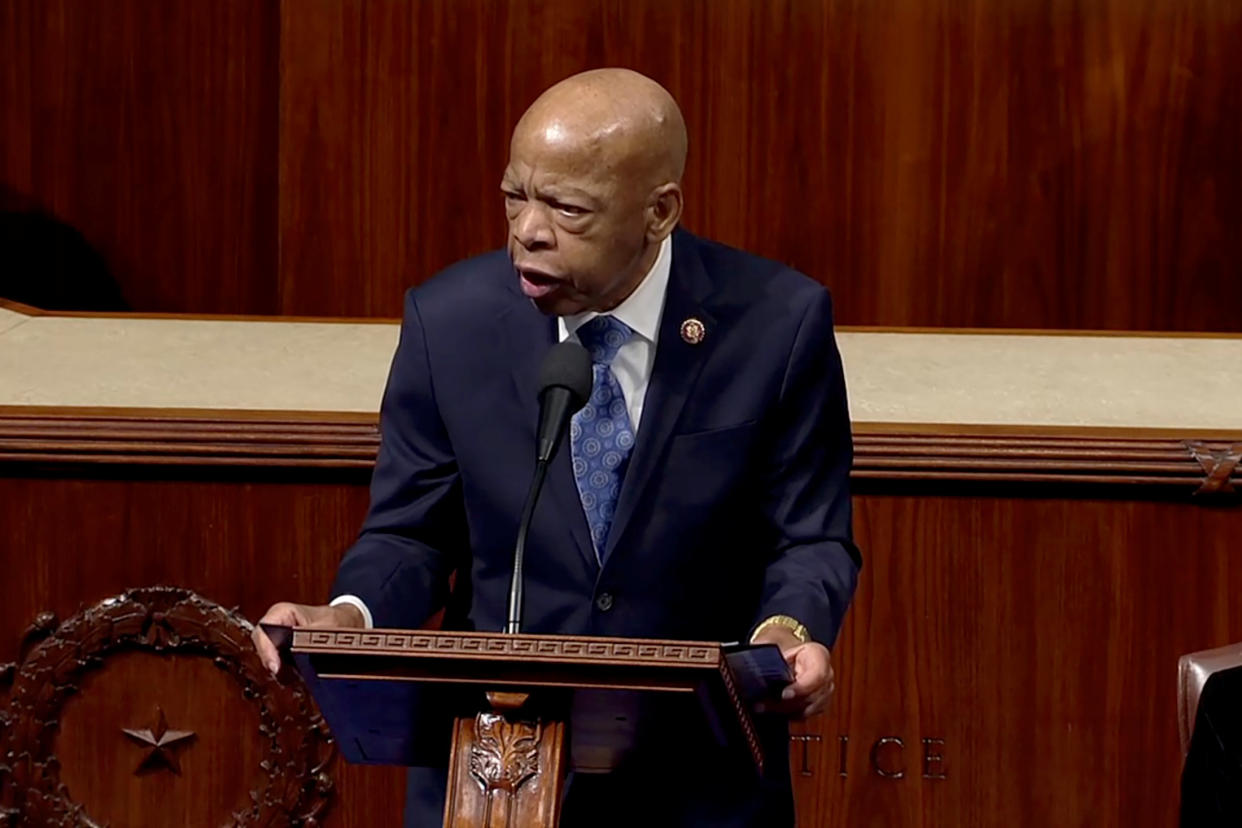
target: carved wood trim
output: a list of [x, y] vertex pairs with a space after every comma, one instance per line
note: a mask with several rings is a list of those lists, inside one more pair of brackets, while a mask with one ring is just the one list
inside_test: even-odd
[[632, 639], [579, 636], [510, 635], [499, 633], [481, 633], [446, 631], [356, 630], [300, 628], [294, 629], [293, 647], [299, 652], [310, 654], [323, 653], [357, 654], [361, 652], [398, 655], [425, 654], [437, 658], [482, 659], [508, 661], [515, 657], [535, 657], [543, 663], [563, 662], [570, 663], [597, 662], [608, 665], [660, 666], [675, 665], [703, 666], [717, 668], [721, 663], [718, 646], [710, 643], [652, 639], [638, 644]]
[[[292, 651], [311, 657], [321, 678], [338, 678], [384, 675], [395, 679], [474, 684], [511, 688], [590, 686], [599, 689], [643, 689], [655, 692], [702, 693], [710, 687], [708, 702], [725, 704], [734, 711], [742, 739], [760, 771], [766, 760], [751, 716], [717, 643], [696, 641], [467, 632], [382, 629], [372, 630], [294, 628]], [[599, 667], [589, 675], [578, 669], [584, 666]]]
[[503, 791], [511, 796], [517, 793], [523, 784], [540, 771], [538, 748], [543, 735], [540, 720], [526, 721], [519, 718], [510, 718], [501, 713], [482, 712], [476, 715], [474, 723], [475, 738], [470, 751], [469, 766], [470, 772], [484, 794], [490, 797], [494, 792]]
[[[994, 482], [1150, 486], [1181, 489], [1190, 494], [1210, 483], [1210, 491], [1225, 494], [1242, 482], [1242, 463], [1204, 464], [1203, 458], [1235, 450], [1242, 433], [1192, 434], [1163, 430], [1044, 427], [914, 426], [855, 423], [854, 480], [922, 482]], [[379, 446], [378, 420], [372, 414], [140, 410], [64, 410], [0, 407], [0, 462], [51, 464], [117, 464], [167, 466], [369, 469]]]
[[55, 413], [19, 413], [12, 409], [0, 413], [0, 461], [14, 462], [218, 466], [247, 466], [369, 468], [373, 465], [379, 442], [378, 424], [374, 415], [336, 415], [338, 419], [306, 419], [274, 415], [267, 419], [237, 416], [224, 411], [210, 417], [151, 414], [111, 415]]
[[1242, 442], [1223, 448], [1214, 448], [1198, 441], [1187, 441], [1186, 447], [1205, 472], [1206, 477], [1196, 494], [1203, 495], [1216, 495], [1233, 494], [1235, 490], [1231, 478], [1242, 460]]
[[565, 774], [565, 722], [554, 718], [527, 718], [518, 710], [496, 710], [458, 719], [454, 730], [455, 760], [450, 770], [449, 789], [445, 823], [450, 828], [532, 828], [557, 825]]
[[82, 803], [75, 803], [60, 780], [54, 742], [61, 708], [69, 696], [76, 693], [84, 676], [116, 653], [133, 650], [209, 658], [237, 681], [239, 692], [259, 708], [260, 732], [268, 751], [259, 769], [266, 777], [228, 824], [236, 827], [281, 824], [317, 826], [331, 799], [334, 784], [327, 770], [335, 751], [325, 723], [301, 681], [281, 683], [266, 670], [250, 642], [250, 624], [243, 618], [184, 589], [154, 587], [132, 590], [88, 608], [59, 625], [51, 613], [40, 614], [24, 638], [18, 662], [0, 673], [0, 679], [9, 689], [7, 705], [0, 709], [0, 825], [95, 826]]
[[[1206, 483], [1205, 468], [1186, 447], [1192, 442], [1170, 434], [1143, 436], [1108, 436], [1107, 432], [1078, 435], [1056, 432], [1050, 434], [962, 433], [861, 433], [855, 435], [854, 479], [882, 481], [910, 481], [1041, 483], [1166, 487], [1192, 493]], [[1226, 450], [1231, 437], [1193, 441], [1208, 451]], [[1235, 478], [1242, 477], [1242, 469], [1230, 469]]]
[[759, 769], [763, 771], [766, 758], [751, 716], [750, 710], [737, 687], [735, 679], [726, 662], [722, 661], [719, 668], [728, 701], [733, 707], [736, 715], [743, 724], [743, 734], [747, 742], [747, 746]]

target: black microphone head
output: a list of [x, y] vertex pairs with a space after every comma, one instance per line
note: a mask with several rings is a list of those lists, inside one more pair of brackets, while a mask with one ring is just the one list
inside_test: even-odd
[[571, 393], [570, 413], [578, 411], [590, 397], [593, 381], [592, 363], [588, 351], [581, 345], [571, 341], [565, 341], [554, 346], [549, 350], [541, 365], [539, 393], [541, 398], [549, 389], [557, 387], [566, 389]]

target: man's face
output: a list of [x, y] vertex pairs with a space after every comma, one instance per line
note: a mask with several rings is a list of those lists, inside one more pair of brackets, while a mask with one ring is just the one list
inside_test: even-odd
[[508, 249], [522, 291], [544, 313], [562, 316], [592, 310], [609, 311], [629, 295], [643, 276], [643, 255], [646, 250], [646, 197], [637, 175], [626, 175], [625, 165], [617, 162], [618, 150], [607, 146], [608, 139], [588, 141], [570, 139], [555, 125], [535, 130], [519, 128], [511, 145], [510, 161], [501, 183], [509, 229]]

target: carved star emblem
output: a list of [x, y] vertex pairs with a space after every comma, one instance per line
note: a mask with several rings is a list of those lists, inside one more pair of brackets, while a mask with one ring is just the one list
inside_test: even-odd
[[135, 742], [149, 749], [135, 770], [135, 774], [140, 774], [161, 769], [167, 769], [180, 776], [180, 767], [176, 753], [197, 737], [194, 731], [168, 730], [164, 712], [157, 706], [157, 719], [154, 727], [139, 730], [135, 729], [122, 728], [122, 732]]

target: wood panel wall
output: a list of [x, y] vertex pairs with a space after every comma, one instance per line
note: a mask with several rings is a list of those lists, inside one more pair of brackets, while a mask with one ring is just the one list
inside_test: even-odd
[[0, 210], [41, 210], [74, 227], [101, 253], [130, 306], [139, 310], [272, 313], [279, 309], [275, 301], [279, 22], [270, 4], [241, 0], [201, 0], [169, 3], [158, 0], [5, 0], [0, 5], [0, 193]]
[[132, 304], [140, 310], [395, 316], [402, 291], [455, 259], [499, 245], [504, 235], [496, 189], [512, 122], [541, 88], [574, 71], [601, 65], [629, 65], [662, 81], [682, 103], [692, 135], [686, 224], [693, 230], [789, 262], [833, 287], [840, 322], [853, 324], [1241, 331], [1242, 157], [1242, 6], [1232, 0], [1005, 0], [424, 0], [191, 0], [171, 5], [150, 0], [7, 0], [0, 13], [0, 187], [71, 222], [105, 253]]
[[[834, 656], [839, 688], [829, 713], [806, 724], [790, 747], [801, 828], [835, 825], [988, 828], [1167, 826], [1175, 821], [1181, 760], [1177, 737], [1176, 664], [1179, 654], [1242, 639], [1242, 564], [1237, 557], [1237, 500], [1214, 503], [1134, 485], [1091, 490], [1057, 485], [990, 484], [986, 492], [947, 489], [944, 481], [903, 485], [870, 480], [856, 497], [858, 537], [866, 558], [859, 590]], [[25, 626], [47, 609], [61, 618], [124, 590], [158, 583], [187, 588], [253, 619], [277, 599], [320, 600], [366, 508], [366, 470], [163, 469], [152, 467], [8, 464], [0, 469], [0, 697]], [[54, 739], [62, 780], [91, 817], [117, 824], [221, 824], [262, 774], [257, 762], [267, 743], [239, 689], [207, 661], [146, 653], [109, 657], [64, 707]], [[335, 784], [325, 825], [392, 825], [403, 800], [400, 770], [342, 765], [339, 760], [327, 770]], [[182, 773], [132, 773], [143, 753], [119, 728], [149, 726], [157, 705], [167, 713], [169, 728], [196, 730], [198, 740], [180, 752]]]
[[[0, 550], [4, 574], [0, 590], [0, 666], [17, 658], [23, 631], [42, 613], [51, 611], [61, 621], [102, 600], [139, 586], [168, 585], [189, 589], [254, 621], [282, 595], [327, 595], [342, 545], [354, 536], [367, 504], [367, 472], [307, 473], [281, 477], [252, 471], [242, 475], [201, 471], [195, 475], [129, 469], [114, 475], [58, 476], [32, 471], [0, 479], [5, 531]], [[230, 825], [229, 814], [244, 809], [263, 776], [259, 764], [268, 742], [239, 687], [211, 667], [211, 660], [126, 652], [109, 659], [64, 707], [55, 747], [69, 795], [102, 825]], [[331, 825], [395, 825], [404, 803], [404, 775], [400, 768], [349, 766], [338, 759], [328, 770], [334, 782]], [[120, 731], [151, 726], [157, 706], [164, 710], [170, 729], [195, 731], [197, 741], [178, 752], [183, 772], [134, 773], [145, 753]]]

